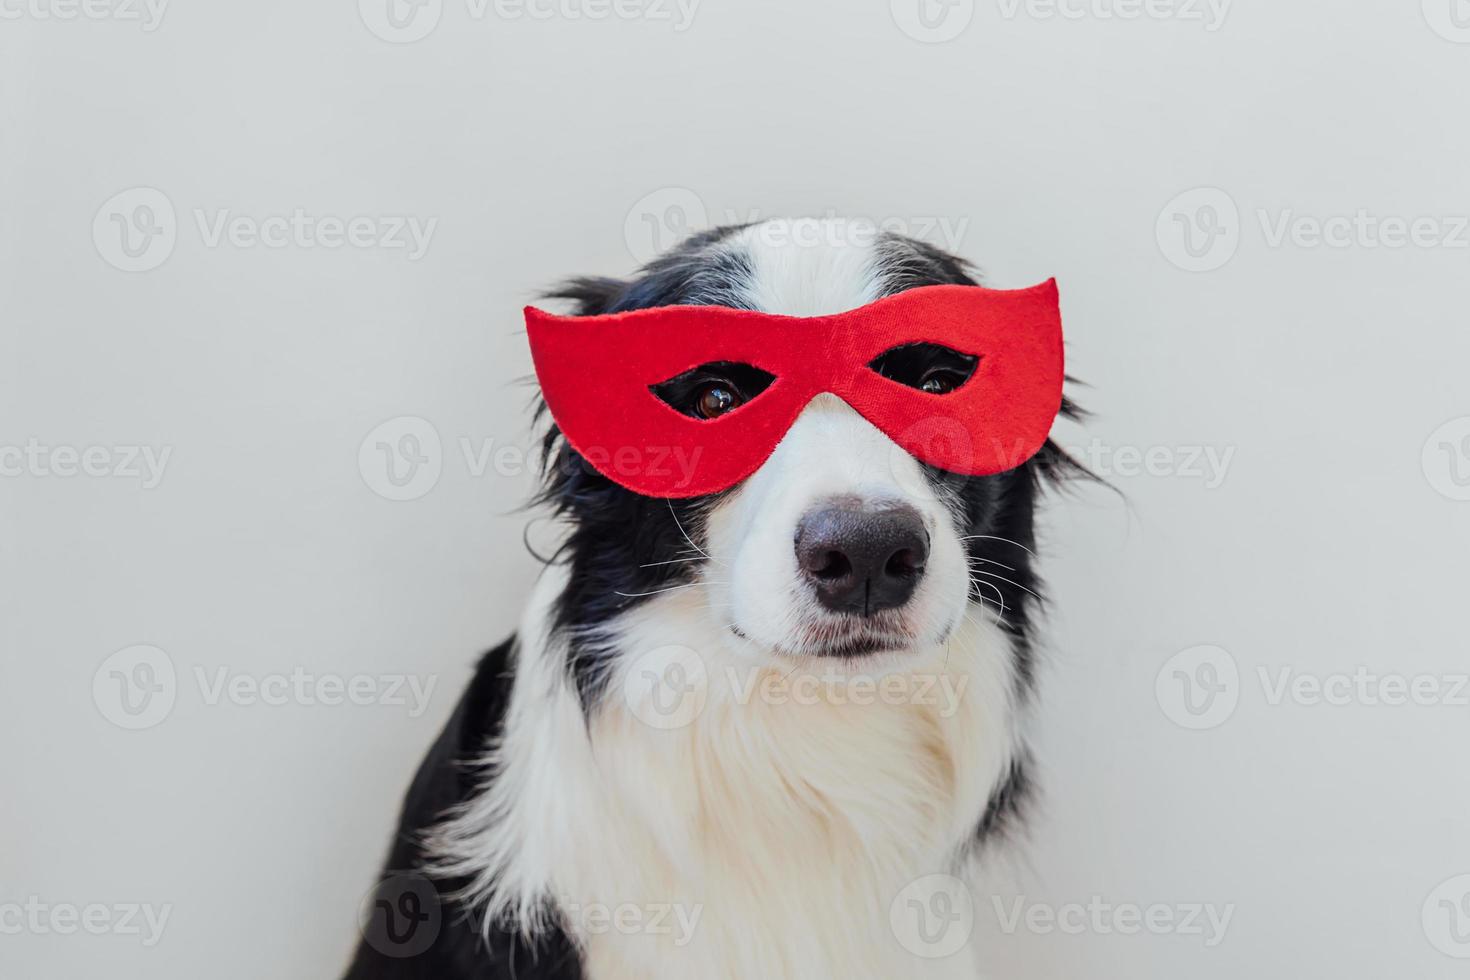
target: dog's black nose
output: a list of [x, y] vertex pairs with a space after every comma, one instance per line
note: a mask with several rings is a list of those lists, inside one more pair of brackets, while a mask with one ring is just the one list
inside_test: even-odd
[[799, 566], [814, 588], [819, 601], [831, 611], [867, 615], [903, 605], [911, 596], [923, 574], [928, 555], [928, 536], [919, 513], [907, 504], [864, 505], [860, 500], [843, 498], [824, 502], [806, 513], [798, 527], [794, 546]]

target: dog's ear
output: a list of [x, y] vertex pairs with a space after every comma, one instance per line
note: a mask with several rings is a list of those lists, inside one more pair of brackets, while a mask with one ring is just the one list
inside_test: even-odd
[[576, 277], [565, 281], [544, 294], [543, 298], [568, 300], [572, 302], [574, 316], [596, 316], [609, 312], [627, 290], [629, 284], [625, 281], [609, 277]]

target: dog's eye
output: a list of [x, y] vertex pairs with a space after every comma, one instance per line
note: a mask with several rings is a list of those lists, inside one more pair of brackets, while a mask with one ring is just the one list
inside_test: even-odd
[[700, 419], [714, 419], [730, 413], [761, 393], [775, 380], [774, 375], [750, 365], [733, 362], [716, 362], [702, 365], [650, 388], [652, 393], [683, 414]]
[[918, 387], [924, 392], [932, 394], [945, 394], [961, 386], [968, 377], [967, 373], [947, 368], [934, 368], [925, 373]]
[[721, 382], [712, 382], [700, 387], [694, 400], [694, 409], [700, 418], [714, 418], [734, 409], [743, 401], [738, 393], [732, 387]]
[[872, 361], [868, 366], [884, 377], [930, 394], [943, 395], [962, 387], [975, 372], [980, 358], [935, 344], [927, 343], [914, 343], [890, 349]]

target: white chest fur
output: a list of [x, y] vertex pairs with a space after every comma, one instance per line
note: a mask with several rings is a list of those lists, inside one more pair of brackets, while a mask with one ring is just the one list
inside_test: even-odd
[[[548, 643], [537, 603], [528, 612], [508, 733], [493, 753], [498, 778], [443, 835], [439, 846], [458, 871], [477, 874], [492, 912], [526, 921], [538, 901], [550, 896], [562, 910], [563, 925], [581, 945], [591, 980], [721, 978], [760, 980], [831, 978], [972, 978], [977, 974], [970, 949], [918, 944], [892, 921], [913, 898], [916, 879], [951, 873], [1013, 751], [1011, 658], [1005, 637], [974, 608], [946, 645], [904, 654], [873, 674], [835, 678], [822, 667], [753, 660], [709, 621], [707, 606], [684, 591], [649, 601], [618, 626], [618, 656], [604, 700], [589, 727]], [[551, 574], [538, 593], [558, 588]]]

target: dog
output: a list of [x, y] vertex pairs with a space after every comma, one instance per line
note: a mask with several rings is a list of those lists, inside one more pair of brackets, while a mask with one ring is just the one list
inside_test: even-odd
[[[954, 909], [987, 846], [1019, 826], [1033, 793], [1024, 723], [1037, 686], [1039, 592], [1033, 519], [1045, 490], [1085, 471], [1051, 441], [1023, 464], [992, 476], [957, 476], [918, 461], [833, 394], [812, 399], [759, 470], [729, 490], [684, 500], [640, 496], [587, 467], [552, 424], [545, 438], [545, 503], [566, 525], [565, 537], [536, 584], [515, 636], [489, 652], [411, 783], [381, 881], [365, 906], [363, 934], [347, 980], [498, 978], [525, 980], [974, 978], [979, 968], [971, 944], [902, 925], [910, 911]], [[676, 305], [714, 305], [807, 317], [843, 312], [919, 286], [978, 283], [969, 264], [926, 243], [831, 218], [722, 227], [694, 235], [629, 278], [575, 278], [548, 295], [582, 317]], [[740, 403], [761, 383], [734, 365], [684, 380], [668, 401], [692, 412]], [[912, 387], [953, 385], [966, 367], [944, 348], [921, 344], [880, 369]], [[1062, 415], [1081, 414], [1063, 398]]]

